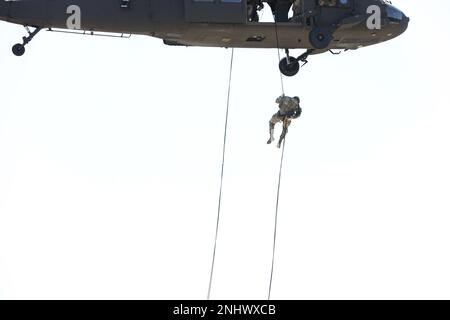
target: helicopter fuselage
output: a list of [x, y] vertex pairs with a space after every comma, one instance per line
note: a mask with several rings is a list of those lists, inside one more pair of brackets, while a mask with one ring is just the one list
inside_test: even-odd
[[[248, 13], [249, 3], [245, 0], [104, 0], [17, 0], [15, 1], [0, 1], [0, 20], [32, 27], [57, 29], [77, 29], [95, 32], [108, 32], [147, 35], [163, 39], [166, 44], [173, 45], [217, 47], [263, 48], [346, 49], [354, 49], [383, 42], [397, 37], [406, 30], [409, 20], [402, 12], [382, 0], [303, 0], [302, 16], [271, 22], [257, 22], [249, 20]], [[328, 30], [333, 38], [322, 48], [317, 48], [311, 40], [311, 31], [317, 28]], [[375, 14], [379, 14], [379, 28], [370, 28], [369, 20], [377, 21]], [[75, 28], [69, 24], [77, 19], [79, 23]], [[373, 10], [373, 6], [380, 8], [379, 13]]]

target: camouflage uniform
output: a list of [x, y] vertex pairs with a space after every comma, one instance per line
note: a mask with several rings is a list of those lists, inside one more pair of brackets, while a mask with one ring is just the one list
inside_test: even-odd
[[293, 3], [293, 8], [292, 6], [294, 17], [297, 17], [301, 15], [302, 11], [302, 0], [294, 0]]
[[300, 117], [302, 110], [300, 107], [299, 102], [300, 102], [298, 97], [294, 97], [294, 98], [283, 95], [277, 98], [276, 102], [279, 106], [279, 111], [273, 115], [269, 123], [270, 137], [267, 143], [270, 144], [274, 141], [274, 130], [276, 123], [281, 122], [283, 123], [283, 130], [278, 143], [277, 147], [280, 148], [283, 141], [288, 131], [288, 127], [291, 125], [291, 120]]
[[319, 0], [319, 5], [322, 6], [332, 6], [332, 7], [336, 6], [337, 2], [336, 0]]

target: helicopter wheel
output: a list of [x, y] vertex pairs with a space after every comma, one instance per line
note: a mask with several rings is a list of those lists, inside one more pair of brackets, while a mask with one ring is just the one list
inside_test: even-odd
[[282, 74], [286, 76], [290, 77], [294, 76], [299, 72], [300, 66], [299, 62], [294, 58], [293, 57], [289, 57], [289, 64], [287, 58], [283, 58], [280, 62], [279, 64], [279, 68]]
[[317, 49], [323, 49], [327, 48], [330, 44], [333, 38], [332, 33], [328, 30], [324, 28], [317, 27], [312, 30], [309, 35], [309, 39], [312, 46]]
[[17, 44], [13, 46], [12, 49], [13, 54], [17, 56], [23, 56], [25, 52], [25, 46], [21, 44]]

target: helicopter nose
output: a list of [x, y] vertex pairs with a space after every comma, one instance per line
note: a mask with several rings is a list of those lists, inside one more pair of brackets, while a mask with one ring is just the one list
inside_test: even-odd
[[403, 12], [403, 19], [406, 24], [408, 24], [410, 20], [409, 16], [408, 18]]
[[409, 24], [410, 19], [403, 12], [392, 5], [388, 4], [386, 7], [386, 13], [391, 25], [398, 26], [395, 28], [399, 29], [399, 34], [403, 33], [407, 28]]
[[408, 26], [410, 19], [404, 12], [399, 10], [401, 14], [401, 24], [404, 25]]
[[402, 14], [403, 16], [401, 21], [400, 24], [400, 34], [404, 33], [407, 29], [409, 25], [410, 18], [408, 17], [403, 13]]

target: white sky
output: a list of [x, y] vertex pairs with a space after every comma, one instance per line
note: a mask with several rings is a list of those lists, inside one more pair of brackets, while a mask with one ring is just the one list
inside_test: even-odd
[[[0, 22], [0, 298], [47, 298], [206, 299], [216, 216], [230, 50], [198, 48], [166, 47], [157, 39], [136, 36], [126, 40], [41, 32], [20, 59], [11, 55], [10, 48], [24, 34], [21, 27]], [[302, 97], [303, 116], [292, 125], [288, 136], [281, 194], [276, 262], [272, 299], [450, 298], [450, 150], [450, 110], [448, 88], [450, 38], [449, 1], [396, 1], [396, 5], [412, 18], [408, 32], [391, 42], [334, 57], [328, 54], [313, 56], [297, 78], [285, 79], [286, 93]], [[266, 144], [269, 118], [278, 108], [273, 102], [280, 92], [276, 50], [241, 50], [236, 50], [232, 92], [222, 212], [212, 299], [266, 299], [269, 281], [279, 150]]]

